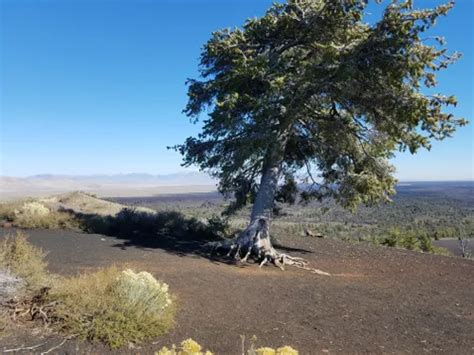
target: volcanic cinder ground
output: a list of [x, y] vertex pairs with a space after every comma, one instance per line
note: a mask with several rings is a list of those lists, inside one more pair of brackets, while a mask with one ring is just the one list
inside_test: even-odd
[[[85, 234], [66, 231], [29, 231], [31, 242], [47, 251], [50, 271], [63, 275], [72, 275], [114, 264], [152, 272], [158, 278], [168, 283], [178, 305], [175, 327], [165, 336], [133, 349], [121, 349], [120, 353], [150, 354], [162, 347], [191, 337], [218, 354], [240, 354], [241, 335], [257, 337], [257, 345], [278, 346], [288, 344], [299, 350], [301, 354], [336, 353], [414, 353], [437, 352], [451, 354], [472, 354], [474, 350], [474, 261], [458, 258], [424, 254], [403, 250], [344, 242], [339, 240], [289, 236], [280, 241], [285, 252], [308, 259], [314, 267], [330, 272], [333, 276], [321, 276], [302, 270], [289, 268], [285, 271], [269, 265], [260, 270], [256, 264], [230, 264], [202, 256], [196, 249], [184, 248], [180, 244], [144, 245], [137, 241], [92, 234]], [[46, 342], [38, 351], [43, 351], [61, 342], [62, 338], [52, 335], [33, 335], [28, 330], [14, 330], [7, 338], [0, 340], [0, 350]], [[109, 353], [104, 347], [74, 340], [70, 340], [60, 348], [59, 353]], [[1, 235], [11, 231], [3, 229]]]

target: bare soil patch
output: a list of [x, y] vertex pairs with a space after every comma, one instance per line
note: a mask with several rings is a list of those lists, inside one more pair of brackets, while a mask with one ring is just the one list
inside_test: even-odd
[[[148, 271], [170, 285], [170, 290], [176, 295], [179, 308], [175, 327], [166, 335], [137, 349], [121, 349], [123, 353], [152, 353], [162, 347], [191, 337], [218, 354], [240, 354], [240, 335], [257, 336], [257, 344], [277, 347], [287, 344], [299, 350], [302, 354], [333, 353], [411, 353], [436, 352], [456, 354], [474, 353], [474, 262], [458, 258], [424, 254], [402, 250], [343, 242], [338, 240], [290, 236], [280, 240], [286, 252], [309, 259], [312, 266], [337, 275], [328, 277], [290, 268], [284, 272], [271, 265], [260, 270], [255, 264], [231, 265], [204, 257], [194, 252], [182, 251], [155, 243], [152, 248], [141, 244], [132, 244], [114, 237], [65, 231], [36, 231], [28, 231], [30, 241], [48, 252], [47, 258], [51, 272], [68, 275], [115, 264]], [[58, 336], [31, 335], [31, 331], [17, 330], [0, 341], [0, 350], [48, 342], [37, 353], [62, 341]], [[106, 348], [69, 339], [61, 348], [60, 353], [108, 353]], [[9, 230], [1, 230], [1, 236]]]

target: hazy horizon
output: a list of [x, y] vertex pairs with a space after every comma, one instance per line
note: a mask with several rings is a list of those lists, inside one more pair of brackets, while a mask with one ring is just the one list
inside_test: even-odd
[[[176, 176], [179, 177], [193, 175], [195, 176], [208, 177], [210, 181], [216, 181], [209, 174], [195, 170], [188, 171], [184, 171], [171, 173], [159, 174], [140, 172], [132, 172], [106, 173], [78, 174], [65, 174], [43, 173], [34, 174], [30, 175], [18, 176], [0, 174], [0, 177], [9, 178], [14, 178], [23, 179], [43, 177], [60, 178], [58, 177], [71, 178], [100, 178], [129, 177], [133, 176], [138, 177], [163, 178]], [[423, 182], [474, 182], [474, 177], [469, 177], [464, 179], [438, 179], [434, 178], [430, 179], [398, 179], [398, 183]], [[193, 181], [188, 181], [189, 185], [193, 183]]]

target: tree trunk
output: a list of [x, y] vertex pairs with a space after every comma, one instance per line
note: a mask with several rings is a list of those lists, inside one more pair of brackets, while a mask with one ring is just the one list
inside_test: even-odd
[[280, 173], [281, 158], [279, 158], [277, 154], [272, 154], [268, 156], [264, 166], [258, 192], [251, 213], [251, 222], [258, 218], [271, 218], [274, 204], [274, 198], [278, 185], [278, 181]]
[[258, 192], [251, 213], [250, 223], [246, 229], [242, 232], [228, 245], [229, 251], [227, 255], [246, 263], [250, 256], [257, 261], [261, 267], [267, 263], [272, 263], [284, 270], [284, 265], [290, 265], [305, 269], [323, 275], [329, 275], [328, 273], [315, 269], [309, 268], [305, 259], [291, 256], [278, 252], [273, 246], [271, 242], [269, 228], [269, 220], [271, 219], [274, 203], [275, 194], [277, 190], [281, 166], [283, 159], [283, 153], [284, 143], [280, 142], [276, 142], [267, 153], [262, 172], [261, 180]]

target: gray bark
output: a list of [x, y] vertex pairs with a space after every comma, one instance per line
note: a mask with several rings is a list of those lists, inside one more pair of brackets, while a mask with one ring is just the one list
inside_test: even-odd
[[251, 213], [251, 222], [252, 222], [259, 218], [271, 218], [274, 204], [274, 200], [278, 185], [278, 181], [280, 176], [281, 164], [283, 160], [284, 142], [278, 141], [269, 147], [269, 151], [267, 152], [258, 192]]
[[272, 218], [275, 194], [277, 190], [284, 150], [284, 139], [277, 139], [274, 143], [269, 146], [265, 159], [259, 189], [251, 213], [250, 223], [246, 229], [238, 236], [236, 241], [237, 249], [235, 256], [239, 259], [241, 249], [246, 253], [242, 261], [245, 262], [252, 254], [257, 260], [261, 266], [270, 261], [283, 269], [283, 264], [280, 260], [280, 255], [274, 248], [270, 238], [269, 225], [268, 221]]
[[262, 175], [259, 190], [256, 197], [252, 210], [251, 215], [251, 221], [264, 217], [271, 218], [274, 204], [274, 199], [277, 188], [280, 171], [279, 165], [275, 165], [266, 167]]

